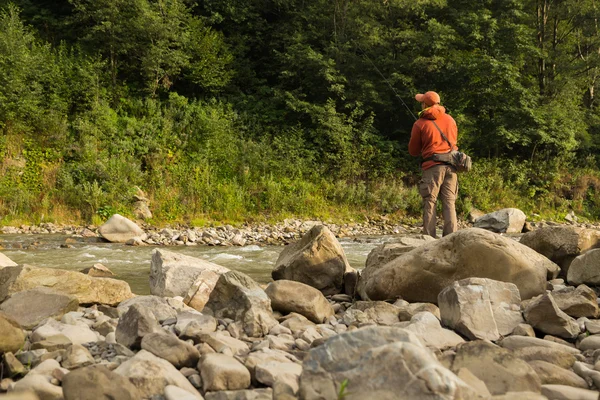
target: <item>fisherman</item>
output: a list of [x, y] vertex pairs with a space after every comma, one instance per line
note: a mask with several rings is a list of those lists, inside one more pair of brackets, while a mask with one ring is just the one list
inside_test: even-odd
[[[458, 187], [457, 173], [455, 167], [445, 163], [433, 161], [432, 156], [437, 153], [447, 153], [452, 150], [448, 142], [454, 145], [453, 149], [457, 151], [457, 126], [455, 121], [440, 104], [440, 97], [435, 91], [429, 91], [423, 94], [416, 94], [415, 99], [421, 103], [422, 110], [419, 114], [419, 119], [414, 123], [409, 144], [409, 153], [413, 156], [422, 156], [422, 178], [419, 182], [419, 192], [423, 199], [423, 233], [436, 238], [436, 207], [438, 195], [441, 197], [444, 223], [443, 230], [443, 237], [457, 230], [457, 219], [455, 205]], [[441, 131], [448, 140], [444, 140]]]

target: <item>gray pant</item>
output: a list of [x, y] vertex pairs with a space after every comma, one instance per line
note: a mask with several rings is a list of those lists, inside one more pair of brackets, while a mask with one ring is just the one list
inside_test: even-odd
[[440, 164], [423, 171], [423, 175], [419, 185], [419, 191], [423, 199], [423, 233], [436, 238], [436, 206], [438, 194], [442, 201], [443, 217], [444, 221], [443, 236], [457, 231], [457, 220], [455, 204], [458, 187], [458, 183], [457, 174], [454, 168], [448, 165]]

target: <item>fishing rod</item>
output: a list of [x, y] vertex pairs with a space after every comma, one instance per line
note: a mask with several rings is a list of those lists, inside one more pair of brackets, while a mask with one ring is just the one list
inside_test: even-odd
[[406, 108], [413, 117], [415, 120], [419, 120], [397, 92], [386, 77], [383, 74], [375, 64], [368, 56], [366, 53], [358, 43], [356, 43], [362, 54], [369, 62], [378, 73], [383, 79], [386, 84], [388, 85], [395, 95], [401, 102]]

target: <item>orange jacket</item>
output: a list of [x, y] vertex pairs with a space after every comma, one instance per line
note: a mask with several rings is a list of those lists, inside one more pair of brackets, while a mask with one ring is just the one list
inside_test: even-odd
[[[453, 149], [457, 151], [457, 126], [455, 121], [450, 115], [446, 114], [445, 108], [439, 105], [435, 105], [424, 110], [421, 114], [419, 119], [414, 123], [409, 144], [409, 153], [413, 156], [417, 156], [421, 155], [424, 158], [429, 158], [435, 153], [445, 153], [451, 150], [449, 145], [442, 137], [439, 131], [431, 121], [434, 120], [446, 137], [453, 145]], [[439, 163], [431, 160], [423, 162], [422, 167], [424, 171]]]

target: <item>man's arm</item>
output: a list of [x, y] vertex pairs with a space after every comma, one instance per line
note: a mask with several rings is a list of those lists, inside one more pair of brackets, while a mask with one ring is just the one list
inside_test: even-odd
[[420, 156], [422, 147], [421, 136], [421, 130], [417, 123], [415, 123], [412, 128], [408, 149], [411, 156]]

